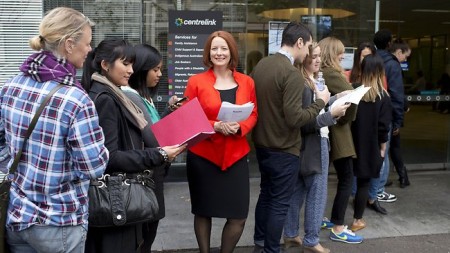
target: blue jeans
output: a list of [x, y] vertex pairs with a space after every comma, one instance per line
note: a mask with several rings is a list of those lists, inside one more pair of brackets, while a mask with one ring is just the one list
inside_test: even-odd
[[389, 157], [390, 139], [391, 133], [391, 129], [388, 134], [388, 141], [386, 144], [386, 149], [385, 156], [380, 172], [380, 177], [378, 178], [373, 178], [370, 180], [369, 193], [369, 200], [376, 200], [377, 198], [377, 194], [380, 194], [385, 191], [385, 185], [389, 176], [390, 162]]
[[280, 241], [282, 232], [294, 187], [297, 180], [300, 165], [298, 156], [287, 153], [264, 148], [256, 148], [256, 154], [261, 175], [260, 192], [255, 211], [255, 229], [254, 240], [256, 245], [260, 246], [264, 246], [264, 252], [276, 253], [280, 253]]
[[74, 226], [57, 227], [55, 226], [41, 226], [36, 225], [24, 230], [16, 232], [7, 230], [7, 240], [11, 253], [32, 253], [41, 252], [64, 253], [84, 253], [87, 230], [82, 225]]
[[326, 204], [327, 194], [327, 185], [329, 161], [328, 140], [327, 138], [321, 138], [321, 162], [322, 174], [315, 174], [304, 177], [300, 175], [294, 189], [294, 193], [290, 201], [290, 206], [288, 210], [286, 221], [284, 225], [284, 236], [292, 238], [299, 235], [299, 217], [301, 208], [306, 195], [304, 225], [305, 235], [303, 239], [304, 246], [313, 247], [319, 243], [319, 235], [321, 228], [321, 224]]

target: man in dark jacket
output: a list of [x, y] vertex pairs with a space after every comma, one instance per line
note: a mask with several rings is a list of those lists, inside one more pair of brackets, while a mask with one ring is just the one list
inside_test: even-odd
[[[392, 109], [392, 120], [391, 129], [392, 135], [398, 135], [403, 122], [404, 112], [404, 88], [400, 63], [394, 55], [388, 51], [393, 36], [389, 30], [380, 30], [375, 35], [373, 40], [375, 45], [377, 48], [377, 52], [384, 60], [386, 79], [387, 77], [388, 91], [391, 99]], [[373, 200], [377, 199], [381, 202], [395, 202], [398, 198], [394, 195], [386, 192], [384, 187], [387, 181], [389, 174], [389, 168], [390, 164], [389, 159], [389, 140], [387, 144], [385, 158], [380, 173], [380, 178], [371, 180], [371, 185], [369, 191], [369, 199]]]

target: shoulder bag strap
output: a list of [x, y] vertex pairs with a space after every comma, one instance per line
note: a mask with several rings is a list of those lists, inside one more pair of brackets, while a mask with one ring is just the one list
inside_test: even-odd
[[14, 174], [16, 170], [23, 150], [25, 146], [27, 141], [31, 134], [40, 116], [46, 105], [56, 91], [63, 87], [65, 85], [59, 84], [55, 87], [48, 93], [35, 114], [28, 128], [21, 148], [18, 152], [14, 159], [13, 163], [10, 168], [8, 174]]

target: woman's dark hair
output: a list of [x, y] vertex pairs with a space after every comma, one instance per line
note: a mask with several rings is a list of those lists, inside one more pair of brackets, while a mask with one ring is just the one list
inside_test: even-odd
[[400, 49], [402, 53], [404, 53], [410, 50], [411, 50], [409, 46], [406, 41], [403, 40], [399, 38], [393, 41], [389, 49], [390, 52], [394, 54], [397, 49]]
[[115, 60], [120, 59], [132, 63], [135, 61], [135, 53], [134, 49], [126, 40], [119, 38], [107, 38], [102, 41], [99, 44], [96, 48], [89, 53], [84, 63], [82, 81], [82, 85], [85, 90], [89, 92], [91, 85], [91, 78], [92, 74], [96, 72], [103, 75], [101, 65], [102, 61], [104, 61], [112, 66], [113, 68]]
[[376, 53], [376, 49], [373, 43], [369, 42], [363, 42], [361, 43], [360, 43], [357, 49], [354, 54], [353, 66], [349, 78], [350, 83], [358, 83], [360, 82], [361, 72], [361, 54], [364, 49], [368, 48], [371, 52], [372, 55]]
[[138, 92], [140, 96], [148, 99], [153, 97], [156, 93], [158, 89], [159, 83], [154, 87], [147, 87], [147, 77], [148, 71], [158, 66], [162, 62], [162, 57], [160, 53], [157, 49], [152, 46], [145, 44], [135, 46], [136, 57], [135, 61], [133, 65], [133, 69], [134, 73], [130, 76], [129, 83], [130, 87], [134, 89]]

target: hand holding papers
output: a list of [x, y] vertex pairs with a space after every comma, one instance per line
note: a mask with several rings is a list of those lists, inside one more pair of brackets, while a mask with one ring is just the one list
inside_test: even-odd
[[153, 132], [160, 145], [161, 146], [182, 145], [186, 143], [188, 148], [216, 133], [215, 132], [207, 118], [197, 98], [194, 98], [170, 114], [151, 126]]
[[217, 119], [221, 121], [228, 122], [239, 122], [247, 119], [250, 115], [255, 105], [251, 102], [247, 102], [247, 103], [242, 105], [238, 105], [227, 102], [222, 102], [221, 108], [220, 108]]
[[360, 101], [364, 95], [370, 88], [371, 87], [366, 87], [362, 85], [360, 86], [348, 94], [336, 100], [331, 106], [332, 108], [334, 105], [338, 105], [348, 103], [359, 104]]

